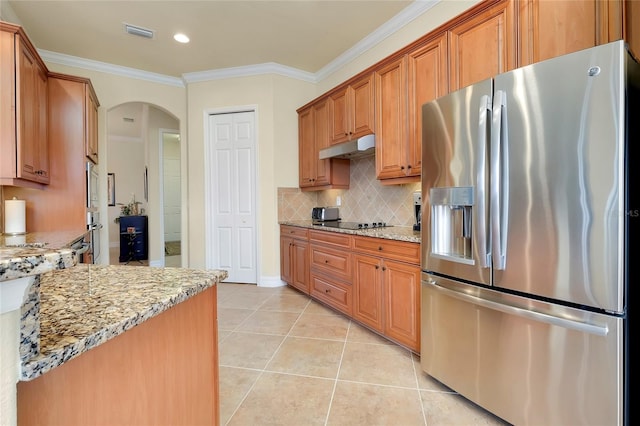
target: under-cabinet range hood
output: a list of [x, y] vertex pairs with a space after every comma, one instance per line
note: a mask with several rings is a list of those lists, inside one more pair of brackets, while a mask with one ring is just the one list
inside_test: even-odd
[[365, 157], [374, 155], [375, 149], [375, 134], [370, 134], [359, 138], [325, 148], [319, 151], [319, 159], [338, 158], [343, 158], [352, 159]]

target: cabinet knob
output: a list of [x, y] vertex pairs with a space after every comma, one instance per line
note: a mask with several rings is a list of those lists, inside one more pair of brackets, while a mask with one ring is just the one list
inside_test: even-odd
[[408, 165], [407, 168], [410, 169], [413, 167], [410, 165]]
[[386, 267], [382, 267], [382, 270], [385, 271], [386, 271]]
[[330, 262], [327, 260], [325, 260], [325, 264], [328, 264]]
[[379, 269], [379, 265], [375, 265], [375, 269]]
[[325, 289], [325, 293], [330, 293], [330, 289]]
[[380, 245], [378, 248], [379, 251], [382, 251], [383, 249], [382, 245], [381, 247]]
[[401, 166], [400, 169], [403, 170], [406, 168], [403, 166]]

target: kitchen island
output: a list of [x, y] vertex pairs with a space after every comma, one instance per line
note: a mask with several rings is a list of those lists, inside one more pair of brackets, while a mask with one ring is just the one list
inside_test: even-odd
[[[218, 424], [218, 382], [216, 284], [227, 277], [226, 271], [77, 264], [72, 263], [47, 265], [33, 279], [27, 295], [35, 299], [30, 309], [21, 308], [17, 323], [20, 329], [19, 364], [17, 391], [17, 424], [35, 424]], [[21, 247], [0, 247], [3, 279], [19, 279], [18, 265], [26, 266], [35, 253], [39, 259], [73, 258], [73, 250], [61, 248]], [[22, 269], [23, 277], [33, 273], [35, 268]], [[11, 284], [10, 280], [0, 282], [0, 286]]]

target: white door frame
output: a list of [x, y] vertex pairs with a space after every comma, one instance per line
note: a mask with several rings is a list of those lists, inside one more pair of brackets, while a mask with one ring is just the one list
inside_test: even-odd
[[[209, 116], [219, 114], [229, 114], [245, 112], [254, 112], [254, 122], [256, 170], [254, 175], [255, 201], [256, 210], [259, 210], [260, 200], [260, 188], [257, 184], [260, 175], [259, 134], [257, 130], [259, 127], [258, 104], [251, 105], [205, 109], [203, 113], [204, 131], [204, 168], [205, 172], [204, 176], [205, 204], [205, 221], [204, 225], [205, 233], [205, 269], [212, 269], [217, 268], [212, 263], [209, 255], [213, 250], [215, 225], [206, 219], [213, 217], [213, 213], [210, 206], [212, 201], [211, 196], [213, 185], [210, 178], [210, 162], [212, 151], [209, 142], [209, 134], [210, 130], [209, 121]], [[261, 236], [260, 223], [256, 218], [255, 228], [256, 268], [256, 277], [257, 285], [260, 285], [261, 267]]]
[[[164, 232], [159, 236], [159, 243], [162, 247], [165, 244], [164, 231], [164, 167], [163, 163], [164, 147], [164, 133], [178, 134], [180, 137], [180, 166], [181, 194], [181, 206], [185, 206], [184, 199], [184, 192], [182, 185], [184, 169], [182, 164], [184, 155], [183, 152], [183, 142], [179, 130], [163, 128], [159, 128], [158, 139], [159, 164], [158, 171], [159, 193], [159, 205], [162, 213], [159, 215], [160, 227]], [[181, 235], [181, 264], [185, 264], [184, 260], [185, 234], [182, 224], [182, 218], [180, 231]], [[165, 267], [165, 257], [164, 252], [159, 265], [152, 265], [154, 266]], [[185, 213], [181, 211], [181, 216], [185, 216]]]

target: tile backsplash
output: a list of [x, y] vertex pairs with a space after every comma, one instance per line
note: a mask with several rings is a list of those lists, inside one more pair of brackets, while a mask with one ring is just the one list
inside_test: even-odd
[[350, 173], [350, 190], [332, 190], [303, 192], [298, 188], [278, 188], [278, 221], [307, 220], [311, 219], [311, 209], [316, 206], [336, 206], [337, 196], [341, 199], [340, 214], [342, 221], [367, 222], [379, 221], [398, 226], [410, 226], [414, 225], [413, 192], [421, 190], [421, 183], [384, 186], [376, 179], [375, 168], [375, 156], [355, 160], [351, 160]]

